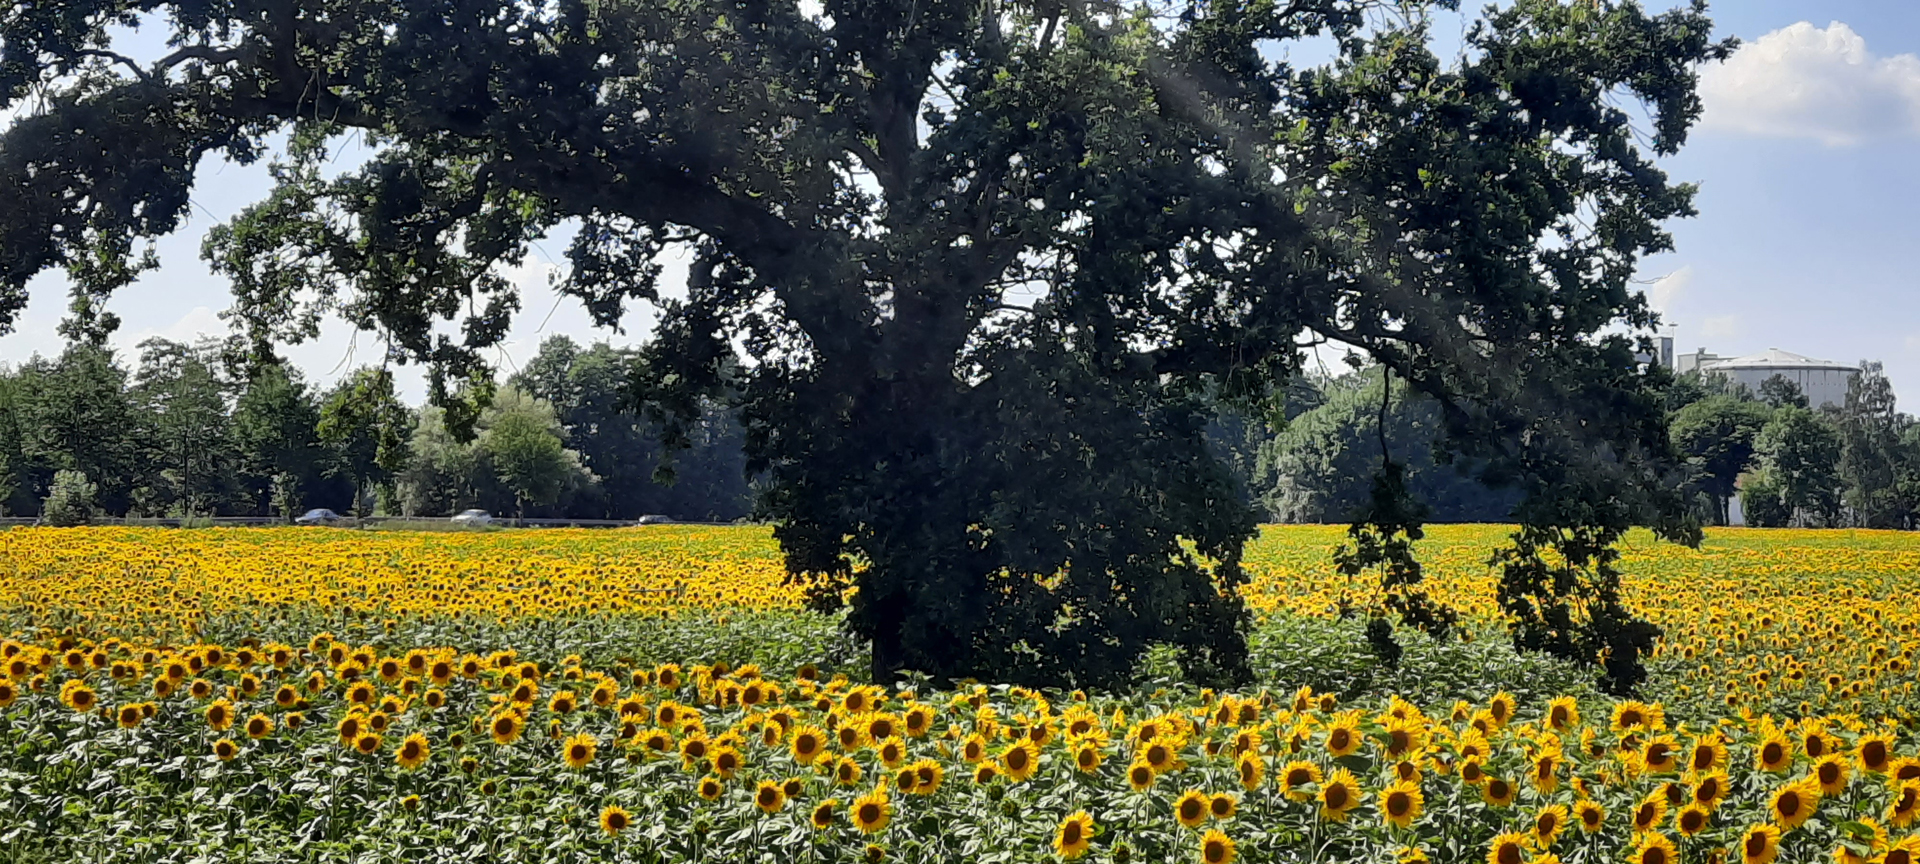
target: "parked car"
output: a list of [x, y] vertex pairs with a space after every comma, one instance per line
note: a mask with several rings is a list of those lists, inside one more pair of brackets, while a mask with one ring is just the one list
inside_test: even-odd
[[493, 518], [489, 512], [477, 509], [468, 509], [450, 518], [453, 523], [472, 526], [485, 526], [492, 524]]
[[337, 524], [344, 521], [344, 517], [329, 509], [323, 508], [316, 508], [308, 511], [294, 520], [296, 524], [307, 525], [328, 525]]
[[644, 515], [637, 519], [635, 524], [640, 525], [669, 524], [675, 521], [668, 516], [656, 514]]

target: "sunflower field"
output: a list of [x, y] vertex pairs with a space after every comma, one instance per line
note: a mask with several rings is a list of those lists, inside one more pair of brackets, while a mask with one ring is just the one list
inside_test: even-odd
[[1639, 542], [1626, 558], [1632, 600], [1667, 630], [1653, 679], [1640, 701], [1602, 700], [1570, 673], [1509, 656], [1492, 615], [1486, 559], [1498, 526], [1435, 528], [1422, 548], [1436, 596], [1469, 613], [1468, 645], [1410, 649], [1407, 669], [1327, 682], [1332, 672], [1369, 662], [1333, 610], [1367, 586], [1341, 582], [1327, 561], [1338, 529], [1270, 528], [1248, 553], [1260, 683], [1234, 694], [1196, 689], [1150, 669], [1124, 693], [1046, 692], [968, 684], [881, 689], [861, 680], [859, 648], [798, 607], [764, 527], [418, 534], [326, 530], [27, 529], [0, 533], [0, 854], [6, 861], [915, 861], [1483, 862], [1499, 864], [1827, 861], [1913, 864], [1920, 845], [1920, 744], [1914, 724], [1920, 543], [1900, 534], [1718, 531], [1700, 551]]

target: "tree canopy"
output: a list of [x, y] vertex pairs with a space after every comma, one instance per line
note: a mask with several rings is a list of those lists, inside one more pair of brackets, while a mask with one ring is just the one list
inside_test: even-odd
[[[1255, 517], [1205, 441], [1212, 398], [1255, 398], [1299, 371], [1302, 340], [1339, 339], [1439, 401], [1450, 441], [1523, 496], [1504, 598], [1522, 629], [1587, 627], [1552, 610], [1607, 603], [1605, 551], [1634, 522], [1688, 539], [1656, 379], [1633, 360], [1652, 315], [1630, 281], [1639, 257], [1671, 246], [1661, 222], [1692, 213], [1692, 192], [1650, 161], [1679, 147], [1699, 110], [1695, 67], [1731, 49], [1713, 41], [1704, 3], [1652, 16], [1633, 2], [1518, 0], [1475, 21], [1456, 60], [1435, 56], [1423, 4], [1343, 0], [1140, 2], [1031, 0], [750, 0], [372, 3], [361, 0], [72, 0], [0, 10], [0, 101], [32, 108], [0, 137], [0, 320], [12, 320], [35, 273], [63, 267], [75, 286], [74, 333], [98, 331], [105, 297], [152, 264], [142, 242], [179, 226], [204, 155], [251, 161], [287, 132], [271, 195], [207, 236], [206, 257], [233, 282], [236, 318], [257, 350], [314, 335], [325, 314], [379, 334], [395, 362], [425, 362], [448, 428], [468, 433], [492, 381], [481, 353], [502, 341], [519, 297], [498, 269], [556, 226], [577, 225], [562, 288], [608, 326], [635, 300], [659, 313], [630, 385], [678, 445], [711, 398], [737, 405], [789, 569], [872, 643], [877, 678], [902, 670], [1083, 684], [1117, 681], [1150, 641], [1177, 644], [1196, 670], [1243, 673], [1238, 557]], [[109, 25], [134, 21], [168, 29], [168, 54], [139, 60], [116, 51]], [[371, 419], [379, 437], [354, 475], [374, 479], [403, 444], [391, 425], [329, 404], [329, 417]], [[670, 245], [695, 253], [685, 296], [661, 291], [656, 255]], [[365, 165], [336, 174], [328, 156], [350, 134], [375, 150]], [[1296, 67], [1287, 49], [1311, 39], [1336, 47], [1331, 63]]]

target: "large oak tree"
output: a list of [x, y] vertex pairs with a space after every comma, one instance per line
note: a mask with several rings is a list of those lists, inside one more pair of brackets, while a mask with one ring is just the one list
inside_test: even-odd
[[[1421, 4], [1342, 0], [1138, 2], [1099, 0], [68, 0], [0, 10], [0, 98], [27, 111], [0, 140], [0, 317], [18, 313], [32, 275], [64, 267], [76, 291], [75, 332], [91, 332], [105, 298], [147, 266], [142, 241], [179, 226], [203, 156], [255, 160], [284, 132], [272, 194], [208, 236], [205, 254], [233, 283], [236, 316], [259, 347], [313, 336], [328, 313], [387, 339], [394, 361], [426, 363], [451, 429], [470, 422], [491, 375], [478, 353], [501, 340], [519, 302], [497, 267], [564, 222], [578, 225], [563, 288], [609, 325], [634, 301], [660, 310], [633, 391], [660, 419], [691, 421], [716, 395], [740, 405], [789, 569], [825, 603], [850, 602], [849, 627], [872, 641], [875, 671], [1101, 683], [1119, 680], [1148, 642], [1176, 643], [1199, 670], [1243, 672], [1239, 556], [1255, 519], [1203, 442], [1214, 399], [1253, 398], [1297, 371], [1302, 343], [1329, 338], [1357, 347], [1442, 402], [1454, 446], [1485, 458], [1491, 480], [1520, 487], [1524, 525], [1507, 566], [1523, 643], [1601, 651], [1576, 609], [1604, 601], [1605, 551], [1626, 525], [1669, 517], [1672, 459], [1655, 398], [1627, 335], [1652, 319], [1630, 280], [1638, 257], [1669, 246], [1661, 222], [1690, 213], [1691, 188], [1672, 183], [1649, 159], [1678, 148], [1697, 113], [1696, 64], [1723, 54], [1701, 6], [1649, 16], [1634, 2], [1519, 0], [1475, 23], [1455, 60], [1435, 56]], [[167, 28], [165, 56], [134, 58], [115, 50], [110, 24]], [[655, 255], [678, 243], [696, 254], [685, 296], [660, 292]], [[375, 151], [366, 165], [333, 177], [326, 160], [349, 134]], [[1304, 68], [1284, 58], [1328, 46], [1337, 58]]]

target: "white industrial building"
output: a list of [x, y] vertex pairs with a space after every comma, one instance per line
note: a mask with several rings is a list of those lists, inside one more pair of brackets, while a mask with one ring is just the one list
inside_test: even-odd
[[1773, 348], [1761, 353], [1742, 357], [1726, 358], [1702, 350], [1673, 357], [1673, 368], [1678, 374], [1696, 370], [1704, 374], [1719, 374], [1757, 393], [1762, 383], [1772, 377], [1781, 376], [1798, 385], [1811, 407], [1844, 406], [1851, 379], [1861, 371], [1856, 366], [1812, 358]]

